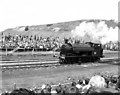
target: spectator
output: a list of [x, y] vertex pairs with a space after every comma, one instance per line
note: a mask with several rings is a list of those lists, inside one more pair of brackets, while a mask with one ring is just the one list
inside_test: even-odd
[[120, 74], [117, 80], [116, 87], [115, 85], [116, 90], [120, 91]]
[[[104, 77], [100, 76], [101, 75], [94, 75], [96, 76], [92, 76], [90, 79], [90, 81], [89, 78], [85, 78], [84, 81], [85, 82], [83, 86], [82, 83], [83, 85], [83, 80], [80, 79], [78, 82], [75, 82], [75, 81], [70, 84], [65, 84], [63, 87], [60, 83], [58, 86], [52, 86], [48, 84], [44, 85], [42, 85], [41, 90], [42, 88], [41, 93], [41, 94], [48, 95], [59, 95], [72, 94], [76, 94], [74, 95], [79, 94], [79, 95], [83, 94], [88, 95], [100, 93], [103, 94], [107, 93], [109, 94], [118, 93], [119, 90], [120, 92], [120, 76], [116, 77], [118, 76], [114, 75], [112, 77], [113, 80], [115, 77], [115, 81], [114, 82], [116, 86], [114, 87], [116, 88], [106, 88], [106, 85]], [[18, 88], [20, 89], [15, 89], [12, 91], [10, 92], [12, 93], [5, 92], [7, 93], [2, 93], [2, 95], [38, 95], [40, 94], [36, 94], [36, 93], [35, 89], [31, 90], [24, 88]], [[105, 77], [106, 78], [110, 78], [110, 75], [109, 77]], [[116, 83], [116, 79], [117, 77], [117, 81]], [[40, 93], [40, 88], [39, 91]], [[87, 82], [89, 81], [89, 83]], [[115, 90], [116, 89], [118, 90]]]
[[98, 75], [96, 75], [92, 77], [89, 82], [89, 85], [95, 88], [105, 88], [106, 87], [106, 83], [104, 78]]

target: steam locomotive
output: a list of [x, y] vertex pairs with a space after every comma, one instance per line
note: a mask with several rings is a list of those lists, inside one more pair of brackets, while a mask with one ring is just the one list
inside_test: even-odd
[[85, 42], [87, 43], [82, 43], [74, 44], [66, 43], [61, 46], [60, 51], [59, 62], [62, 64], [71, 64], [75, 63], [88, 62], [92, 62], [99, 61], [101, 57], [105, 57], [103, 55], [103, 49], [101, 44], [99, 43]]

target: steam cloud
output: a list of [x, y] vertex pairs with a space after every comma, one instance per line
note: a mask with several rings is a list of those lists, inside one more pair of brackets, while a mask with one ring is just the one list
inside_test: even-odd
[[109, 29], [106, 23], [105, 25], [105, 21], [102, 21], [98, 23], [92, 22], [87, 22], [85, 21], [79, 24], [81, 25], [77, 26], [76, 27], [76, 28], [71, 31], [71, 33], [72, 37], [84, 40], [85, 41], [98, 42], [102, 42], [100, 43], [104, 44], [110, 41], [114, 42], [118, 41], [118, 29], [117, 25], [115, 28], [110, 27]]

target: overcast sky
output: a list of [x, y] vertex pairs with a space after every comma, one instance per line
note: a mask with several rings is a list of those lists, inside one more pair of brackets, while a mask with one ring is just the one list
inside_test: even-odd
[[0, 31], [2, 31], [8, 28], [13, 28], [18, 26], [35, 25], [46, 24], [51, 23], [55, 23], [60, 22], [77, 20], [86, 19], [104, 19], [108, 20], [113, 19], [117, 21], [118, 13], [118, 1], [120, 0], [0, 0]]

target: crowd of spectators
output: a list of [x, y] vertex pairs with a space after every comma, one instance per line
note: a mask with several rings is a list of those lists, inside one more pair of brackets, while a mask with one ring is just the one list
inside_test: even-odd
[[98, 74], [94, 75], [90, 78], [85, 78], [87, 77], [82, 78], [77, 81], [75, 81], [75, 80], [70, 83], [62, 84], [59, 83], [58, 85], [43, 84], [41, 87], [37, 88], [28, 89], [26, 88], [16, 88], [16, 87], [11, 91], [7, 92], [7, 91], [2, 93], [2, 95], [65, 95], [69, 94], [76, 95], [94, 95], [96, 93], [102, 93], [102, 95], [106, 93], [108, 95], [113, 95], [113, 93], [116, 93], [118, 95], [120, 94], [120, 75], [116, 75], [104, 74]]
[[[23, 35], [19, 35], [13, 36], [9, 34], [10, 35], [5, 36], [5, 35], [2, 36], [2, 40], [1, 42], [0, 49], [4, 50], [8, 49], [6, 50], [12, 50], [19, 47], [20, 48], [22, 48], [24, 50], [30, 50], [30, 51], [34, 49], [34, 50], [39, 51], [46, 51], [55, 50], [53, 49], [59, 50], [59, 49], [64, 42], [64, 39], [60, 39], [59, 37], [54, 37], [52, 36], [48, 37], [44, 37], [35, 35], [27, 36]], [[108, 50], [118, 50], [118, 49], [120, 42], [114, 42], [110, 41], [110, 42], [103, 45], [103, 49]], [[78, 42], [73, 38], [69, 38], [69, 42], [72, 43]], [[79, 41], [83, 43], [85, 42], [83, 41]]]
[[52, 50], [55, 48], [59, 48], [62, 44], [63, 41], [60, 40], [59, 37], [51, 37], [53, 36], [48, 37], [44, 37], [40, 36], [41, 37], [34, 35], [36, 36], [30, 35], [32, 36], [27, 36], [23, 35], [25, 36], [19, 35], [13, 36], [9, 34], [8, 36], [4, 36], [2, 39], [2, 41], [1, 48], [3, 49], [7, 49], [5, 48], [9, 49], [13, 50], [13, 49], [18, 47], [21, 48], [29, 50], [35, 49], [36, 50], [43, 50], [47, 51]]
[[118, 51], [119, 50], [120, 42], [113, 42], [111, 41], [103, 45], [103, 49], [106, 50]]

